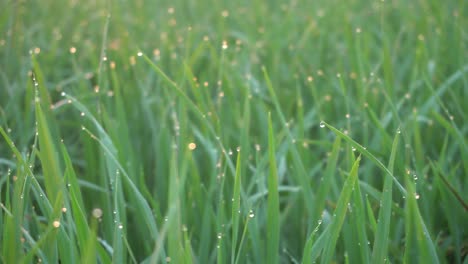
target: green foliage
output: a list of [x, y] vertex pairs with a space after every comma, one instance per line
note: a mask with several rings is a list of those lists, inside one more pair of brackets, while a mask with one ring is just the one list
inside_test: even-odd
[[0, 263], [426, 263], [467, 263], [468, 246], [468, 129], [466, 96], [468, 92], [467, 36], [468, 18], [466, 1], [305, 1], [56, 1], [1, 1], [0, 11]]

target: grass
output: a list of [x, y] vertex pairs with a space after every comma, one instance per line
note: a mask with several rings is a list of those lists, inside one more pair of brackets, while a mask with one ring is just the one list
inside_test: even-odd
[[468, 263], [468, 242], [468, 135], [466, 95], [468, 91], [468, 4], [461, 0], [381, 1], [140, 1], [0, 1], [0, 227], [0, 263], [375, 263]]

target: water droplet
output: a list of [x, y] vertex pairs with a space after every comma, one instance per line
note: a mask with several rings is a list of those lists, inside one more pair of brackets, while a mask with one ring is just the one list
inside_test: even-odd
[[222, 238], [222, 233], [218, 233], [217, 238], [220, 239]]
[[352, 151], [355, 152], [356, 150], [356, 148], [354, 147], [352, 147]]
[[189, 150], [195, 150], [197, 146], [196, 144], [192, 142], [193, 143], [189, 143], [188, 146]]
[[123, 229], [123, 225], [121, 224], [119, 224], [118, 227], [119, 229]]
[[137, 53], [137, 56], [140, 57], [144, 54], [140, 51], [140, 52]]
[[415, 199], [417, 199], [417, 201], [420, 197], [421, 196], [417, 193], [415, 193]]
[[321, 121], [319, 125], [321, 127], [319, 128], [324, 128], [325, 126], [325, 125], [324, 121]]
[[57, 228], [60, 227], [60, 222], [57, 220], [56, 219], [53, 223], [53, 227]]
[[103, 214], [102, 209], [98, 208], [94, 208], [92, 211], [92, 214], [94, 218], [100, 218], [102, 215]]
[[67, 95], [66, 94], [65, 92], [61, 92], [61, 95], [62, 97]]
[[399, 134], [401, 134], [401, 130], [398, 128], [396, 132]]
[[249, 217], [252, 218], [256, 215], [254, 213], [251, 209], [249, 212]]

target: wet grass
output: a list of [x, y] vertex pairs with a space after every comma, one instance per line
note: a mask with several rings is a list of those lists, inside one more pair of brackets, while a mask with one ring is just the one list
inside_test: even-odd
[[466, 263], [468, 248], [468, 187], [467, 106], [468, 78], [467, 3], [463, 1], [269, 1], [140, 1], [121, 2], [89, 1], [4, 1], [0, 3], [0, 232], [0, 263], [443, 263]]

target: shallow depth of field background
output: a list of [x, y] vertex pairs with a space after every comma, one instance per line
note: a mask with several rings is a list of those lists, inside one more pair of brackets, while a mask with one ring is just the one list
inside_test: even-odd
[[434, 0], [268, 1], [147, 1], [16, 1], [0, 0], [0, 263], [404, 263], [468, 263], [468, 121], [468, 2], [461, 0], [438, 1]]

